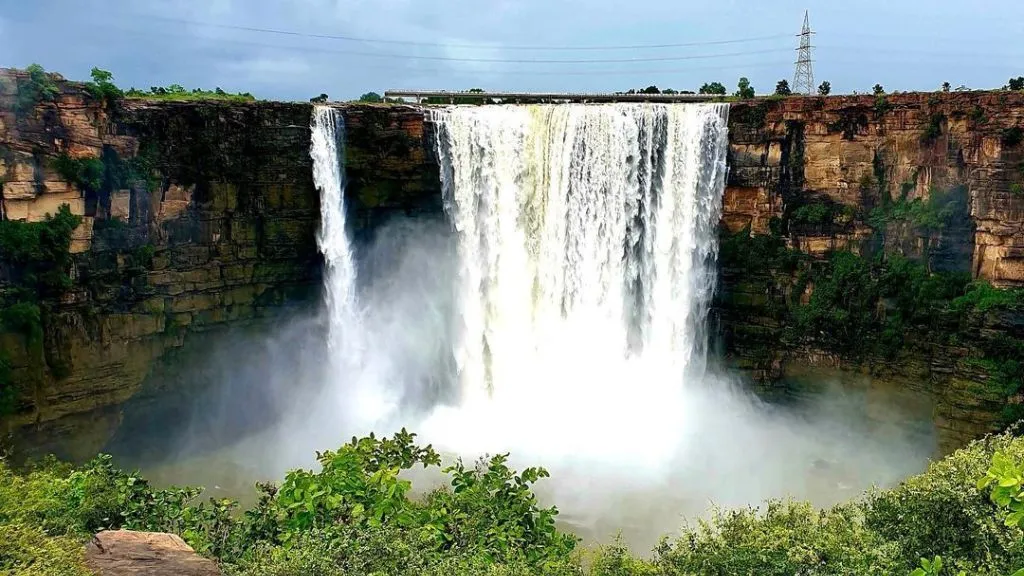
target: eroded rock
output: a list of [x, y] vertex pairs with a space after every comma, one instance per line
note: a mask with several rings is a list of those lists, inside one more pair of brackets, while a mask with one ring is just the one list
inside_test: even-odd
[[140, 532], [119, 530], [99, 532], [86, 547], [86, 566], [100, 576], [220, 576], [221, 572], [214, 562], [200, 556], [176, 534]]

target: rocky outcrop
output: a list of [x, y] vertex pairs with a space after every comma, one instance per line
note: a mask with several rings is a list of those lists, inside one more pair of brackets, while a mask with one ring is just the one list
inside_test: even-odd
[[201, 557], [177, 535], [162, 533], [153, 533], [119, 530], [99, 532], [86, 547], [86, 566], [98, 576], [220, 576], [221, 572], [213, 561]]
[[[863, 214], [840, 230], [792, 230], [791, 241], [806, 251], [820, 253], [831, 248], [856, 248], [872, 234], [864, 218], [885, 199], [927, 199], [933, 191], [966, 190], [970, 225], [944, 230], [930, 239], [939, 248], [951, 267], [961, 267], [998, 286], [1024, 286], [1024, 92], [899, 93], [887, 96], [802, 97], [734, 104], [730, 119], [730, 174], [725, 196], [724, 222], [733, 233], [749, 225], [754, 234], [766, 234], [772, 218], [785, 219], [795, 208], [824, 198]], [[925, 238], [911, 238], [907, 251], [923, 245]]]
[[[322, 261], [315, 242], [319, 221], [319, 195], [313, 184], [309, 147], [311, 104], [270, 102], [97, 100], [85, 86], [49, 77], [56, 94], [24, 100], [31, 78], [22, 72], [0, 72], [0, 213], [7, 220], [42, 221], [65, 203], [81, 220], [71, 244], [70, 288], [41, 302], [44, 353], [38, 353], [25, 334], [0, 328], [0, 340], [17, 394], [14, 412], [1, 420], [25, 446], [74, 458], [89, 457], [101, 448], [121, 422], [120, 405], [142, 392], [188, 397], [200, 383], [153, 378], [188, 340], [192, 350], [211, 347], [223, 331], [241, 326], [270, 330], [283, 310], [318, 304]], [[412, 108], [367, 106], [348, 111], [348, 194], [357, 236], [366, 237], [390, 215], [440, 211], [439, 182], [426, 153], [423, 114]], [[0, 268], [0, 308], [15, 290]]]
[[[1024, 252], [1024, 92], [965, 92], [877, 96], [801, 97], [734, 104], [730, 120], [730, 171], [722, 220], [727, 234], [748, 232], [782, 242], [786, 248], [822, 258], [831, 250], [847, 250], [870, 258], [883, 252], [906, 255], [936, 271], [961, 272], [1002, 287], [1024, 286], [1021, 264]], [[1001, 339], [1024, 340], [1024, 313], [979, 314], [948, 325], [943, 335], [910, 329], [899, 337], [904, 341], [896, 358], [857, 354], [820, 346], [811, 340], [787, 341], [785, 311], [793, 300], [807, 302], [815, 287], [799, 281], [807, 272], [780, 261], [752, 267], [727, 258], [722, 261], [721, 287], [717, 310], [725, 352], [735, 365], [749, 369], [762, 384], [770, 387], [808, 366], [830, 366], [867, 373], [901, 387], [933, 396], [942, 452], [999, 426], [1009, 403], [1017, 401], [990, 383], [991, 373], [975, 361], [983, 344]], [[804, 294], [792, 295], [794, 288], [806, 285]]]

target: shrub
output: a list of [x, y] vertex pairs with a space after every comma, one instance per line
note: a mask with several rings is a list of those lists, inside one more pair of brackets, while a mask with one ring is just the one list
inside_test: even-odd
[[13, 265], [17, 273], [14, 279], [16, 298], [34, 301], [40, 297], [59, 293], [68, 288], [71, 282], [66, 272], [71, 262], [69, 250], [72, 234], [81, 221], [81, 217], [72, 214], [68, 205], [64, 203], [55, 215], [48, 215], [43, 222], [0, 221], [0, 262]]
[[91, 71], [91, 81], [86, 84], [87, 88], [95, 98], [111, 103], [123, 97], [124, 92], [113, 83], [113, 75], [111, 72], [94, 67]]
[[25, 69], [28, 75], [27, 81], [19, 82], [17, 93], [16, 111], [19, 115], [23, 115], [33, 108], [36, 104], [42, 101], [53, 101], [59, 93], [59, 89], [50, 74], [47, 73], [43, 67], [37, 64], [32, 64]]
[[897, 544], [899, 555], [903, 562], [914, 564], [922, 557], [941, 556], [953, 570], [965, 570], [970, 574], [1006, 574], [1024, 565], [1024, 535], [1019, 528], [1006, 526], [996, 508], [977, 484], [979, 479], [985, 477], [994, 451], [1003, 451], [1018, 462], [1024, 459], [1024, 443], [1005, 435], [975, 442], [945, 459], [933, 463], [926, 473], [909, 479], [895, 489], [871, 494], [867, 502], [866, 515], [867, 526], [881, 536]]
[[84, 190], [95, 192], [99, 191], [102, 187], [104, 175], [104, 164], [100, 158], [71, 158], [67, 153], [62, 153], [53, 160], [53, 168], [64, 180], [75, 185]]
[[14, 576], [87, 576], [93, 573], [84, 566], [84, 548], [82, 539], [66, 536], [49, 536], [36, 527], [19, 524], [0, 524], [0, 572]]
[[819, 86], [817, 90], [819, 95], [826, 96], [830, 94], [831, 90], [831, 84], [827, 81], [823, 81]]
[[1003, 146], [1010, 148], [1016, 147], [1017, 146], [1024, 142], [1024, 129], [1018, 126], [1013, 126], [1015, 127], [1008, 128], [1003, 131], [1001, 139]]
[[795, 574], [839, 575], [889, 575], [901, 572], [901, 564], [896, 557], [897, 547], [883, 540], [864, 526], [861, 509], [854, 505], [838, 506], [828, 510], [816, 511], [809, 504], [784, 501], [771, 501], [761, 510], [748, 509], [728, 511], [715, 510], [710, 520], [699, 523], [697, 527], [686, 529], [676, 541], [664, 544], [658, 551], [658, 563], [665, 573], [731, 576], [737, 574], [791, 576]]
[[942, 113], [935, 113], [930, 116], [929, 121], [921, 137], [921, 142], [925, 144], [929, 144], [935, 141], [942, 133], [942, 124], [945, 120], [945, 115]]
[[885, 94], [885, 90], [883, 86], [880, 84], [875, 84], [872, 90], [872, 93], [877, 96]]

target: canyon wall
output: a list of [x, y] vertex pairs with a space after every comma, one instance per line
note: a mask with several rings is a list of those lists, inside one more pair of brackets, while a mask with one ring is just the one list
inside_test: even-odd
[[[313, 184], [309, 149], [311, 104], [264, 102], [123, 100], [107, 103], [80, 84], [49, 78], [57, 93], [25, 102], [24, 95], [32, 78], [22, 72], [0, 71], [0, 213], [10, 226], [21, 220], [40, 227], [65, 204], [80, 221], [72, 234], [66, 285], [39, 293], [12, 253], [0, 254], [0, 311], [22, 303], [38, 309], [39, 343], [30, 326], [0, 321], [0, 381], [6, 372], [10, 405], [1, 421], [20, 446], [77, 458], [94, 455], [120, 426], [123, 402], [143, 394], [159, 402], [196, 394], [202, 379], [168, 377], [178, 364], [191, 362], [214, 347], [227, 331], [269, 332], [279, 317], [318, 305], [322, 262], [315, 240], [319, 222], [319, 195]], [[349, 193], [356, 235], [368, 237], [375, 226], [395, 213], [416, 214], [424, 210], [441, 211], [436, 172], [425, 153], [422, 114], [412, 108], [361, 107], [346, 115], [349, 132]]]
[[[939, 427], [943, 452], [1000, 425], [1019, 413], [1021, 377], [1012, 355], [1024, 338], [1024, 315], [1017, 304], [958, 313], [948, 310], [927, 322], [905, 320], [904, 329], [882, 355], [882, 346], [844, 347], [798, 329], [793, 309], [813, 299], [813, 267], [826, 265], [830, 251], [850, 251], [883, 276], [887, 269], [878, 262], [900, 255], [950, 279], [960, 274], [1004, 288], [1024, 287], [1024, 92], [956, 92], [950, 93], [792, 98], [735, 104], [732, 109], [730, 127], [730, 173], [725, 197], [721, 291], [717, 308], [725, 352], [735, 365], [750, 370], [766, 389], [809, 366], [834, 367], [863, 372], [899, 387], [918, 390], [935, 397], [935, 420]], [[877, 302], [876, 317], [893, 317], [899, 293]], [[993, 348], [1007, 348], [1005, 362], [996, 363]], [[1000, 385], [993, 385], [994, 373], [1010, 365]], [[747, 235], [760, 236], [760, 251], [753, 249]], [[810, 256], [800, 265], [792, 260], [802, 255]]]
[[[130, 398], [186, 397], [204, 383], [164, 377], [213, 347], [224, 332], [237, 329], [270, 330], [281, 315], [318, 305], [322, 261], [315, 245], [320, 210], [308, 154], [311, 105], [302, 103], [126, 100], [105, 103], [82, 85], [55, 80], [58, 93], [23, 104], [26, 74], [1, 71], [0, 84], [0, 209], [5, 220], [39, 222], [65, 204], [82, 220], [72, 233], [68, 285], [30, 301], [40, 309], [41, 343], [15, 322], [1, 322], [0, 340], [16, 398], [3, 424], [27, 445], [76, 457], [88, 456], [104, 445], [121, 423], [123, 403]], [[733, 104], [730, 121], [730, 174], [724, 202], [722, 272], [715, 315], [724, 355], [732, 365], [748, 371], [767, 394], [778, 390], [789, 375], [813, 366], [853, 370], [933, 397], [944, 450], [1001, 424], [1007, 406], [1019, 403], [1016, 389], [992, 385], [992, 366], [977, 343], [1002, 338], [1024, 342], [1024, 317], [998, 308], [952, 320], [942, 339], [911, 324], [892, 354], [853, 353], [794, 331], [793, 305], [808, 302], [816, 287], [807, 275], [828, 260], [831, 251], [848, 251], [866, 258], [898, 253], [935, 271], [966, 274], [1001, 287], [1024, 286], [1024, 152], [1017, 128], [1024, 125], [1024, 93], [997, 92], [770, 99]], [[443, 208], [431, 126], [420, 106], [341, 105], [346, 120], [347, 198], [355, 239], [366, 242], [389, 217], [441, 215]], [[24, 298], [25, 277], [0, 253], [0, 309]], [[893, 211], [911, 213], [936, 194], [949, 199], [924, 228]], [[768, 252], [733, 247], [737, 241], [775, 246]], [[779, 254], [807, 256], [796, 266]]]

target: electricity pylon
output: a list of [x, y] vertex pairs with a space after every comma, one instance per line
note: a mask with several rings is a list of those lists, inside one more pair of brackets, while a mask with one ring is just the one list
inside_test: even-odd
[[797, 94], [803, 94], [812, 95], [815, 88], [812, 64], [811, 43], [811, 37], [813, 33], [810, 28], [808, 11], [805, 11], [805, 16], [801, 33], [793, 85], [793, 92]]

